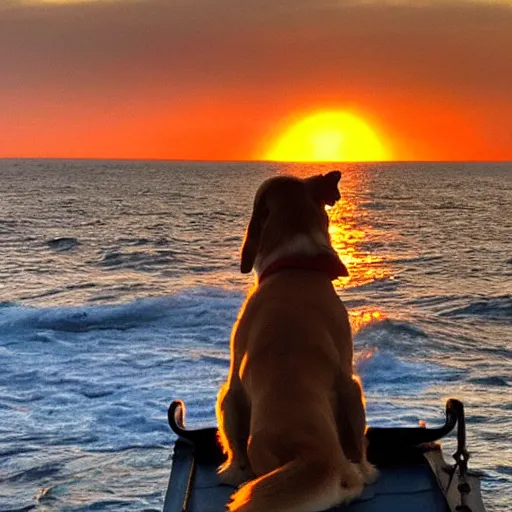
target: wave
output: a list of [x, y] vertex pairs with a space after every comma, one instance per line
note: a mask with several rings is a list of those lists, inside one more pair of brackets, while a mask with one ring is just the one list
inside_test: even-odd
[[137, 270], [142, 271], [146, 270], [159, 269], [163, 266], [168, 266], [176, 263], [177, 259], [177, 252], [167, 249], [158, 249], [160, 250], [138, 251], [134, 251], [124, 252], [120, 250], [112, 250], [106, 251], [98, 262], [93, 263], [102, 269], [115, 270], [122, 268]]
[[79, 246], [80, 244], [77, 238], [73, 237], [58, 237], [60, 238], [55, 238], [47, 240], [46, 243], [47, 246], [54, 251], [59, 252], [64, 252], [72, 250]]
[[382, 348], [395, 349], [415, 343], [420, 339], [425, 339], [429, 337], [422, 329], [412, 324], [407, 322], [389, 319], [375, 320], [360, 329], [355, 336], [355, 343], [373, 347], [377, 346]]
[[384, 292], [391, 292], [397, 290], [401, 285], [398, 279], [396, 279], [393, 277], [384, 277], [382, 278], [376, 278], [369, 282], [359, 285], [346, 288], [344, 291], [352, 293], [357, 292], [369, 290], [373, 291]]
[[171, 241], [164, 237], [161, 237], [155, 240], [153, 240], [146, 238], [137, 237], [133, 238], [119, 238], [115, 241], [120, 246], [128, 247], [139, 246], [149, 246], [156, 247], [169, 246], [171, 243]]
[[444, 257], [440, 255], [434, 255], [430, 256], [412, 256], [408, 258], [389, 258], [387, 262], [392, 265], [418, 264], [424, 263], [428, 263], [443, 260]]
[[511, 380], [510, 376], [506, 376], [492, 375], [493, 376], [480, 377], [476, 377], [468, 379], [468, 382], [472, 384], [476, 384], [484, 386], [501, 387], [511, 387]]
[[512, 294], [492, 297], [482, 298], [465, 305], [446, 311], [440, 313], [440, 316], [449, 317], [484, 317], [487, 319], [503, 320], [512, 317]]
[[21, 330], [45, 330], [71, 332], [82, 332], [100, 330], [128, 330], [150, 324], [158, 323], [181, 329], [200, 328], [208, 329], [209, 325], [223, 323], [231, 325], [235, 321], [237, 311], [242, 301], [242, 294], [220, 288], [201, 287], [164, 297], [139, 299], [125, 304], [99, 305], [68, 307], [45, 307], [41, 308], [21, 306], [11, 303], [2, 303], [0, 310], [0, 331], [4, 334], [14, 334]]
[[364, 351], [356, 354], [355, 367], [364, 384], [365, 390], [370, 392], [375, 391], [380, 394], [384, 393], [389, 396], [415, 395], [420, 388], [449, 379], [455, 374], [453, 370], [429, 363], [407, 361], [401, 359], [391, 352], [375, 349], [370, 351]]
[[460, 373], [454, 369], [431, 363], [427, 363], [422, 360], [418, 361], [428, 336], [423, 330], [409, 323], [387, 319], [372, 322], [358, 331], [354, 338], [356, 349], [355, 366], [365, 385], [369, 390], [376, 389], [380, 392], [384, 391], [389, 394], [395, 395], [416, 393], [418, 386], [424, 386], [440, 380], [451, 380]]

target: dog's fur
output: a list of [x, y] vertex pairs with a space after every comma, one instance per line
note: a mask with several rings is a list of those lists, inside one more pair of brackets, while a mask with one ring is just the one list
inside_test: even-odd
[[[353, 346], [347, 311], [338, 297], [326, 272], [304, 268], [284, 268], [264, 279], [249, 295], [234, 326], [231, 341], [231, 365], [228, 379], [219, 392], [217, 407], [220, 441], [228, 459], [218, 470], [222, 483], [237, 485], [247, 482], [233, 494], [228, 509], [233, 512], [317, 512], [353, 499], [361, 493], [364, 485], [378, 475], [366, 459], [365, 420], [364, 400], [359, 380], [353, 371]], [[330, 242], [325, 206], [334, 204], [340, 197], [338, 189], [339, 172], [334, 171], [324, 176], [316, 176], [303, 180], [291, 177], [278, 177], [267, 180], [258, 190], [242, 250], [241, 271], [247, 273], [254, 267], [259, 277], [277, 260], [296, 256], [305, 257], [329, 254], [344, 268]]]

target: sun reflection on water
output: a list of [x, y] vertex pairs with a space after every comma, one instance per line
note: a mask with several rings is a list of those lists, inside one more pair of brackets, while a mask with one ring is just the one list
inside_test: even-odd
[[367, 215], [360, 212], [355, 200], [344, 197], [334, 206], [328, 210], [330, 221], [329, 231], [332, 244], [349, 271], [349, 278], [340, 278], [336, 284], [342, 287], [356, 287], [365, 285], [377, 280], [391, 277], [391, 271], [385, 264], [382, 257], [371, 253], [363, 248], [362, 244], [371, 238], [372, 226], [365, 221], [364, 225], [358, 221]]
[[[367, 192], [364, 173], [360, 173], [356, 170], [343, 174], [341, 188], [342, 199], [327, 211], [330, 221], [329, 232], [333, 246], [348, 269], [350, 276], [337, 279], [334, 283], [338, 290], [342, 289], [363, 287], [377, 280], [389, 279], [393, 278], [391, 268], [385, 263], [384, 256], [370, 252], [369, 248], [378, 237], [377, 231], [372, 225], [367, 211], [361, 206], [362, 198]], [[353, 332], [355, 333], [368, 324], [383, 320], [386, 316], [384, 312], [378, 308], [365, 306], [361, 308], [350, 308], [350, 316]]]

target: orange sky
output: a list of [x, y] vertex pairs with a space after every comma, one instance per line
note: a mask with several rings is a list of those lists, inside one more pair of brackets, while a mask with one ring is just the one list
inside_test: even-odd
[[70, 157], [244, 160], [260, 158], [290, 120], [320, 109], [356, 112], [377, 132], [396, 160], [512, 160], [512, 2], [457, 0], [436, 1], [280, 0], [89, 0], [61, 2], [46, 0], [2, 0], [0, 11], [0, 157]]

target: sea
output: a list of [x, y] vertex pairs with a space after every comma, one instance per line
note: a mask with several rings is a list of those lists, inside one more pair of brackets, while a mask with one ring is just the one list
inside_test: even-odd
[[[465, 403], [471, 468], [482, 472], [482, 492], [487, 511], [512, 511], [512, 163], [369, 163], [307, 164], [146, 161], [40, 160], [0, 159], [0, 511], [161, 511], [172, 461], [173, 436], [167, 424], [166, 411], [172, 399], [183, 399], [187, 406], [186, 422], [191, 428], [215, 424], [215, 396], [228, 371], [230, 331], [246, 293], [254, 283], [254, 276], [239, 273], [240, 249], [256, 189], [264, 179], [285, 173], [302, 177], [340, 169], [342, 199], [329, 211], [332, 242], [351, 274], [335, 282], [337, 292], [350, 311], [356, 352], [355, 363], [366, 393], [368, 424], [376, 426], [440, 426], [444, 421], [445, 400], [454, 396]], [[442, 444], [448, 462], [455, 450], [454, 434]]]

